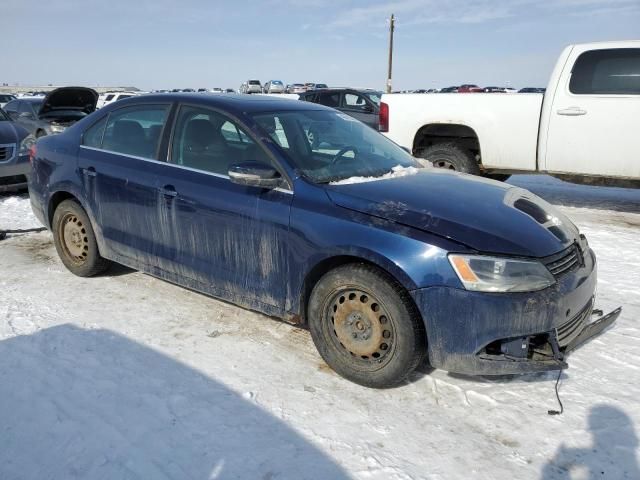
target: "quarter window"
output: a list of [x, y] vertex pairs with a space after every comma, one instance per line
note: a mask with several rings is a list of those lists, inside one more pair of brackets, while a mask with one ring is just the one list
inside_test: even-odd
[[359, 110], [364, 111], [367, 104], [363, 96], [355, 94], [349, 93], [344, 94], [344, 103], [345, 107], [354, 110]]
[[172, 142], [171, 157], [171, 162], [183, 166], [227, 176], [229, 168], [232, 164], [248, 161], [258, 161], [266, 163], [270, 163], [266, 154], [249, 136], [240, 126], [220, 113], [198, 107], [184, 106], [180, 109]]
[[105, 150], [152, 159], [156, 159], [161, 133], [166, 120], [169, 109], [169, 105], [145, 105], [122, 108], [112, 112], [109, 116], [103, 138], [102, 147]]
[[640, 95], [640, 49], [634, 48], [625, 48], [621, 49], [608, 49], [588, 51], [580, 55], [574, 65], [569, 86], [570, 92], [576, 94], [603, 94]]
[[107, 115], [100, 120], [85, 131], [83, 135], [82, 141], [82, 145], [95, 148], [101, 148], [102, 144], [103, 136], [105, 128], [107, 121]]

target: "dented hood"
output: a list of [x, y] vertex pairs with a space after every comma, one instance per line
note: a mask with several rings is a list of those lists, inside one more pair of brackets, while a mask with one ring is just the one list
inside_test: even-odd
[[51, 91], [45, 98], [42, 103], [39, 112], [40, 116], [54, 112], [64, 110], [64, 111], [75, 110], [80, 111], [84, 113], [89, 114], [95, 111], [98, 99], [98, 94], [95, 90], [84, 87], [63, 87]]
[[543, 257], [559, 252], [578, 239], [579, 233], [575, 225], [551, 205], [527, 190], [484, 178], [434, 169], [426, 169], [418, 174], [369, 182], [326, 186], [327, 193], [332, 201], [339, 206], [389, 220], [454, 240], [480, 252], [529, 257]]

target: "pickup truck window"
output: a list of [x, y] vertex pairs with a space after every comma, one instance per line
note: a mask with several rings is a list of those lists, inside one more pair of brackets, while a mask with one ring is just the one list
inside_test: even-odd
[[570, 93], [581, 95], [600, 94], [640, 95], [640, 48], [622, 48], [620, 49], [606, 49], [589, 51], [580, 55], [574, 65], [569, 86]]

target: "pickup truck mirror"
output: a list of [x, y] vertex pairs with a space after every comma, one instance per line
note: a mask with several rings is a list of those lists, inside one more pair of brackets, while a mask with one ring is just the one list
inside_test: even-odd
[[363, 111], [366, 113], [374, 113], [374, 108], [373, 106], [369, 104], [365, 104], [363, 107]]
[[228, 174], [232, 182], [241, 185], [258, 187], [272, 189], [279, 187], [283, 184], [283, 180], [279, 172], [271, 166], [261, 162], [251, 161], [235, 164], [229, 166]]

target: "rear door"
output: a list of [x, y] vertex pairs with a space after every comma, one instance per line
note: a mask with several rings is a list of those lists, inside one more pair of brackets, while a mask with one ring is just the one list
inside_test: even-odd
[[293, 193], [287, 189], [272, 190], [238, 185], [231, 182], [228, 176], [229, 165], [249, 160], [271, 163], [271, 159], [253, 137], [237, 121], [218, 111], [196, 106], [182, 105], [177, 114], [170, 152], [170, 162], [176, 167], [172, 186], [176, 193], [172, 205], [174, 230], [176, 235], [177, 259], [183, 275], [196, 282], [200, 287], [236, 303], [252, 306], [257, 302], [270, 308], [283, 309], [286, 291], [289, 214]]
[[85, 195], [96, 218], [102, 237], [110, 251], [116, 255], [153, 267], [170, 270], [175, 256], [174, 239], [167, 213], [163, 206], [172, 193], [163, 191], [162, 187], [170, 182], [169, 178], [173, 170], [162, 159], [160, 142], [170, 111], [170, 104], [142, 104], [114, 110], [97, 122], [84, 133], [78, 159], [78, 164], [85, 191]]
[[640, 178], [640, 138], [637, 127], [640, 116], [640, 48], [610, 48], [591, 50], [578, 46], [573, 49], [567, 61], [567, 68], [572, 65], [571, 71], [563, 73], [556, 91], [550, 115], [545, 163], [545, 169], [552, 172], [575, 173], [599, 176]]

